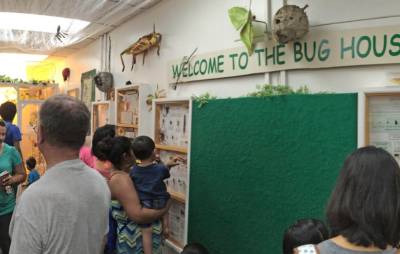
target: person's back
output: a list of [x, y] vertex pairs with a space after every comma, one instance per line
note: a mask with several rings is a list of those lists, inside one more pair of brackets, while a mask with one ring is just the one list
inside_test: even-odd
[[399, 164], [390, 153], [381, 148], [370, 146], [360, 148], [347, 156], [344, 162], [338, 179], [329, 199], [326, 211], [326, 220], [334, 237], [317, 245], [317, 249], [312, 245], [299, 246], [297, 252], [301, 254], [313, 252], [323, 254], [391, 254], [400, 252], [397, 248], [400, 242], [400, 177]]
[[57, 95], [49, 98], [41, 105], [39, 113], [39, 124], [37, 129], [37, 139], [38, 147], [45, 159], [48, 169], [41, 179], [26, 190], [19, 200], [10, 227], [10, 234], [12, 239], [10, 253], [15, 254], [27, 253], [32, 254], [98, 254], [105, 243], [108, 230], [108, 220], [110, 197], [110, 192], [106, 183], [100, 175], [83, 163], [79, 157], [79, 151], [83, 145], [90, 125], [90, 114], [87, 108], [83, 103], [70, 96], [64, 95]]
[[[399, 254], [400, 250], [394, 249], [378, 251], [357, 251], [340, 246], [330, 240], [327, 240], [317, 245], [318, 250], [320, 254], [379, 254]], [[301, 253], [299, 251], [299, 254], [305, 253]]]
[[[109, 231], [107, 225], [103, 226], [99, 235], [98, 226], [108, 221], [108, 209], [100, 216], [94, 211], [100, 211], [109, 206], [109, 191], [106, 183], [101, 175], [83, 163], [80, 159], [70, 161], [66, 161], [56, 165], [47, 171], [42, 177], [39, 184], [35, 184], [28, 188], [25, 193], [21, 196], [14, 216], [17, 217], [23, 216], [25, 222], [18, 225], [27, 234], [18, 236], [43, 243], [43, 249], [32, 250], [28, 249], [18, 249], [20, 251], [15, 253], [41, 253], [45, 254], [80, 253], [100, 253], [100, 245], [104, 235]], [[22, 209], [29, 209], [28, 213]], [[15, 225], [11, 224], [11, 230]], [[17, 230], [20, 228], [15, 228], [12, 230]]]

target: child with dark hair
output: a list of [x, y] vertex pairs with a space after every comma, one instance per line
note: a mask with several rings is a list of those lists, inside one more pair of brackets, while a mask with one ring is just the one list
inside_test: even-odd
[[19, 141], [22, 141], [20, 129], [16, 125], [12, 124], [13, 121], [17, 112], [17, 109], [15, 104], [9, 101], [2, 104], [1, 103], [0, 110], [0, 115], [2, 119], [6, 122], [6, 137], [4, 142], [10, 146], [14, 146], [20, 154], [22, 160], [22, 154]]
[[39, 180], [40, 177], [39, 174], [37, 170], [35, 170], [36, 164], [36, 159], [32, 157], [29, 157], [26, 162], [27, 167], [30, 172], [28, 178], [27, 186], [29, 187], [32, 184], [38, 180]]
[[294, 223], [288, 228], [285, 231], [283, 241], [283, 254], [294, 254], [293, 249], [303, 245], [310, 244], [318, 244], [324, 241], [329, 239], [329, 232], [327, 228], [323, 222], [316, 219], [311, 218], [299, 220]]
[[209, 254], [205, 247], [198, 243], [191, 243], [186, 245], [181, 253], [182, 254]]
[[[136, 158], [140, 160], [140, 163], [134, 165], [130, 175], [135, 185], [136, 190], [142, 205], [144, 208], [159, 210], [164, 208], [170, 198], [170, 194], [167, 192], [167, 188], [164, 182], [164, 180], [170, 177], [169, 168], [162, 164], [155, 164], [156, 154], [155, 144], [153, 140], [146, 136], [140, 136], [135, 139], [133, 143], [133, 152]], [[151, 224], [147, 224], [141, 225], [143, 238], [143, 247], [146, 254], [151, 254], [152, 248], [152, 229]], [[167, 239], [169, 235], [168, 220], [168, 213], [162, 217], [163, 231], [163, 239]], [[168, 166], [171, 167], [179, 164], [176, 162], [184, 160], [180, 156], [176, 156], [172, 159], [176, 164]]]

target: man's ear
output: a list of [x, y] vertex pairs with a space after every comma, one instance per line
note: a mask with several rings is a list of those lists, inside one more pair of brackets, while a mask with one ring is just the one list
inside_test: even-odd
[[41, 126], [42, 125], [38, 125], [37, 134], [37, 142], [41, 144], [45, 143], [44, 142], [44, 139], [43, 130]]

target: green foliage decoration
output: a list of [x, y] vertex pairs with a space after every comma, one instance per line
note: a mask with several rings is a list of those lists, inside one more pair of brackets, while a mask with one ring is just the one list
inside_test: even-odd
[[[277, 95], [301, 94], [313, 94], [307, 86], [301, 87], [295, 91], [289, 86], [287, 85], [276, 85], [276, 86], [265, 84], [267, 85], [256, 85], [257, 91], [249, 93], [246, 95], [240, 97], [255, 97], [262, 98], [271, 97]], [[319, 92], [315, 94], [333, 94], [336, 92], [329, 92], [325, 91], [323, 92]]]
[[36, 85], [41, 84], [44, 86], [48, 86], [46, 85], [49, 84], [56, 82], [55, 81], [50, 79], [44, 80], [36, 80], [24, 81], [21, 79], [12, 79], [8, 76], [4, 75], [0, 75], [0, 83], [6, 82], [10, 82], [15, 84], [19, 84], [20, 83]]
[[242, 27], [243, 27], [240, 33], [240, 36], [242, 41], [246, 46], [248, 50], [248, 55], [251, 56], [251, 52], [254, 33], [254, 31], [252, 21], [257, 22], [264, 23], [267, 29], [267, 23], [266, 23], [262, 21], [254, 20], [252, 19], [251, 4], [251, 0], [250, 0], [249, 9], [248, 11], [245, 9], [241, 7], [234, 7], [228, 10], [228, 14], [234, 27], [237, 31]]
[[199, 103], [199, 104], [198, 108], [202, 108], [205, 104], [208, 104], [208, 100], [218, 99], [217, 98], [217, 96], [211, 96], [209, 92], [206, 92], [206, 93], [199, 96], [194, 95], [193, 94], [191, 98], [194, 100]]

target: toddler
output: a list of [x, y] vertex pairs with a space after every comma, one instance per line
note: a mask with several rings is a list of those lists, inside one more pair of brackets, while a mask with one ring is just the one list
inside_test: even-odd
[[299, 220], [294, 223], [288, 228], [286, 230], [284, 234], [283, 245], [283, 254], [294, 254], [293, 249], [303, 245], [310, 244], [318, 244], [324, 241], [329, 239], [329, 233], [327, 228], [323, 222], [316, 219], [311, 218], [307, 219]]
[[[133, 152], [135, 156], [141, 162], [134, 165], [130, 175], [135, 185], [136, 190], [143, 207], [150, 209], [154, 209], [159, 210], [164, 208], [170, 198], [170, 194], [167, 192], [167, 188], [164, 182], [164, 180], [170, 177], [170, 168], [178, 164], [178, 160], [183, 161], [179, 155], [173, 158], [172, 163], [167, 163], [166, 165], [153, 163], [156, 159], [156, 152], [154, 140], [146, 136], [140, 136], [135, 139], [133, 143]], [[142, 229], [143, 243], [145, 254], [152, 254], [152, 224], [140, 225]], [[166, 239], [169, 235], [168, 220], [168, 213], [162, 217], [163, 230], [162, 235], [162, 239]]]
[[181, 253], [182, 254], [209, 254], [205, 247], [198, 243], [191, 243], [186, 245]]
[[39, 171], [35, 170], [36, 164], [36, 159], [32, 157], [29, 157], [26, 162], [27, 168], [30, 172], [28, 178], [27, 186], [29, 187], [32, 184], [38, 180], [39, 180], [40, 177], [38, 172]]

